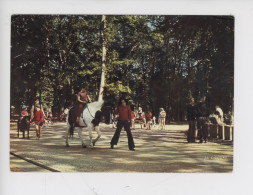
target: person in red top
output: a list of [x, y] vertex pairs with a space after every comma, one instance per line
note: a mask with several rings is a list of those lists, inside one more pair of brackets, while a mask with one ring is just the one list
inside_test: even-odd
[[20, 121], [26, 116], [28, 116], [27, 106], [26, 105], [22, 105], [22, 109], [21, 114]]
[[36, 106], [35, 107], [36, 111], [35, 112], [33, 120], [35, 122], [36, 128], [36, 132], [37, 138], [40, 138], [41, 132], [42, 127], [44, 119], [44, 114], [42, 110], [41, 110], [39, 105], [38, 105]]
[[148, 115], [148, 120], [151, 120], [152, 116], [152, 113], [150, 111]]
[[24, 116], [28, 116], [27, 106], [25, 105], [22, 106], [21, 116], [24, 117]]
[[148, 120], [146, 129], [149, 130], [151, 130], [151, 121], [152, 123], [151, 118], [152, 118], [152, 114], [150, 111], [147, 116], [147, 118]]
[[84, 85], [81, 90], [78, 94], [77, 98], [78, 104], [78, 109], [76, 115], [77, 119], [76, 117], [76, 124], [79, 125], [80, 119], [81, 114], [84, 108], [88, 102], [92, 102], [91, 101], [86, 90], [86, 88]]
[[113, 137], [110, 143], [111, 145], [111, 149], [113, 149], [115, 144], [116, 145], [117, 145], [120, 135], [120, 133], [123, 127], [127, 133], [128, 140], [128, 144], [129, 150], [135, 151], [134, 150], [135, 147], [132, 135], [130, 128], [131, 114], [131, 109], [126, 99], [125, 98], [121, 98], [117, 107], [114, 113], [119, 115], [118, 119], [117, 128]]
[[29, 115], [27, 110], [27, 106], [26, 105], [22, 105], [21, 117], [19, 118], [19, 122], [23, 123], [23, 124], [27, 123], [25, 121], [25, 118], [29, 118], [28, 115]]

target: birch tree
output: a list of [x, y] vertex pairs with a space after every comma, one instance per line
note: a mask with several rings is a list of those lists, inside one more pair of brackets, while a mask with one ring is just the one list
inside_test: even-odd
[[105, 64], [106, 60], [106, 41], [105, 37], [106, 21], [106, 16], [104, 15], [102, 15], [101, 26], [101, 33], [102, 49], [102, 65], [101, 80], [99, 94], [98, 101], [102, 101], [103, 97], [103, 93], [105, 84], [105, 76], [106, 68]]

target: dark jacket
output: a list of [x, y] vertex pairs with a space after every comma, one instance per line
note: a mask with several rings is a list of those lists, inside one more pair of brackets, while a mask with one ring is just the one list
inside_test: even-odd
[[190, 104], [188, 105], [187, 106], [187, 121], [192, 121], [196, 119], [196, 112], [195, 105]]
[[208, 112], [207, 111], [206, 104], [203, 102], [199, 102], [196, 106], [196, 116], [197, 118], [202, 117], [208, 117]]

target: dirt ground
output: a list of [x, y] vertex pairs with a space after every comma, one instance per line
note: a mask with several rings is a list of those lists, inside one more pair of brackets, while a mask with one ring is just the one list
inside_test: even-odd
[[[48, 126], [43, 126], [41, 138], [38, 141], [35, 137], [35, 127], [31, 125], [30, 139], [17, 138], [17, 124], [11, 121], [10, 128], [10, 152], [29, 160], [46, 166], [61, 172], [147, 172], [164, 173], [211, 172], [232, 172], [233, 168], [233, 141], [210, 140], [206, 143], [187, 143], [186, 138], [187, 124], [172, 124], [166, 125], [166, 130], [160, 130], [156, 127], [151, 130], [141, 129], [139, 125], [132, 132], [136, 148], [136, 152], [128, 150], [126, 131], [122, 130], [119, 142], [115, 149], [110, 149], [110, 142], [115, 130], [111, 125], [101, 124], [100, 127], [102, 135], [94, 148], [82, 148], [77, 132], [74, 133], [74, 138], [70, 140], [70, 147], [65, 147], [65, 137], [64, 137], [66, 126], [65, 122], [58, 122]], [[10, 154], [10, 170], [14, 172], [50, 172], [40, 167], [27, 162]], [[89, 142], [87, 129], [84, 129], [82, 135], [88, 145]], [[98, 135], [93, 132], [94, 139]]]

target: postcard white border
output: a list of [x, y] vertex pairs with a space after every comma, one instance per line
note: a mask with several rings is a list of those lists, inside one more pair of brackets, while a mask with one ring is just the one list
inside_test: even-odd
[[[194, 194], [248, 194], [252, 192], [252, 179], [249, 179], [252, 172], [252, 134], [253, 130], [251, 123], [253, 115], [252, 111], [253, 105], [252, 71], [253, 41], [253, 27], [252, 23], [253, 15], [253, 5], [252, 1], [232, 1], [226, 0], [214, 1], [208, 0], [204, 1], [192, 0], [158, 0], [154, 1], [136, 0], [138, 1], [130, 0], [126, 1], [120, 0], [38, 0], [1, 0], [0, 5], [0, 73], [1, 93], [0, 98], [1, 110], [0, 147], [0, 194], [6, 195], [21, 194], [31, 195], [68, 194], [144, 194]], [[101, 174], [97, 173], [65, 173], [55, 174], [51, 173], [47, 174], [39, 173], [11, 173], [9, 170], [9, 103], [10, 97], [9, 93], [10, 89], [10, 22], [12, 14], [149, 14], [160, 15], [164, 14], [171, 15], [233, 15], [235, 19], [235, 120], [234, 163], [234, 170], [232, 174], [173, 174], [169, 173], [161, 174], [131, 173], [127, 174], [121, 173], [105, 173]]]

